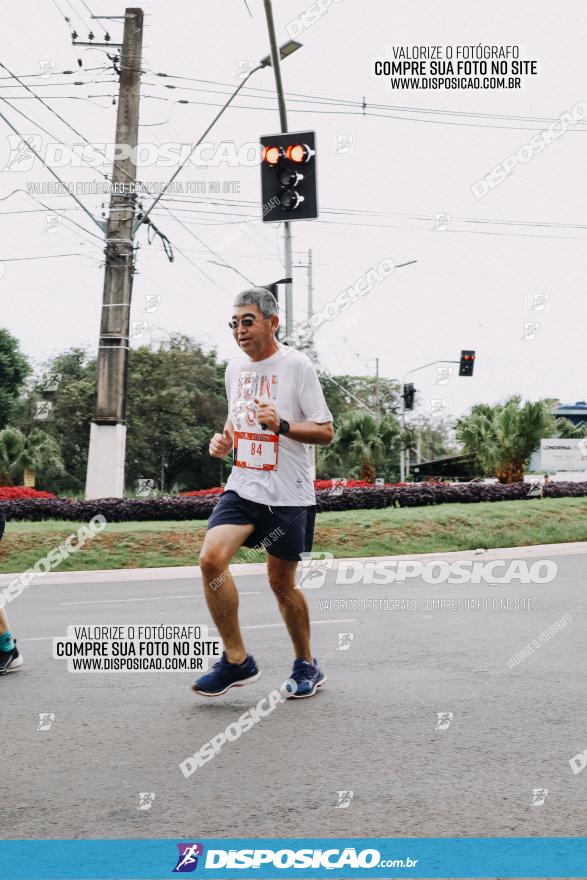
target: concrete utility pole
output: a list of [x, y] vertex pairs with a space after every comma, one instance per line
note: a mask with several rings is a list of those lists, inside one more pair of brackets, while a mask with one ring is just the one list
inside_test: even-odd
[[138, 136], [143, 11], [138, 8], [126, 8], [125, 13], [124, 33], [120, 61], [120, 82], [115, 143], [119, 149], [123, 146], [128, 157], [115, 160], [113, 164], [110, 211], [106, 229], [106, 258], [101, 322], [97, 366], [97, 391], [91, 430], [86, 485], [86, 499], [124, 496], [126, 429], [126, 401], [129, 345], [129, 322], [134, 265], [133, 240], [136, 170], [134, 159]]
[[[287, 133], [288, 127], [280, 64], [280, 53], [278, 49], [276, 40], [271, 0], [264, 0], [264, 6], [269, 34], [271, 61], [275, 77], [281, 129], [281, 133]], [[286, 278], [293, 278], [292, 269], [292, 246], [291, 227], [288, 220], [284, 224], [284, 273]], [[285, 294], [286, 316], [286, 338], [293, 338], [293, 316], [292, 283], [287, 283]]]

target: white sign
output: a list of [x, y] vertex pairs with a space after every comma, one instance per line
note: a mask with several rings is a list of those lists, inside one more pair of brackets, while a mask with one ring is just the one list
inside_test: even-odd
[[541, 469], [559, 471], [580, 471], [587, 470], [587, 438], [578, 439], [570, 439], [554, 438], [554, 439], [541, 439]]

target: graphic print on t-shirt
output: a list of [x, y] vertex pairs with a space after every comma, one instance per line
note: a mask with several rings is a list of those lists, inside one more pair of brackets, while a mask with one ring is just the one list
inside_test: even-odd
[[232, 413], [235, 429], [234, 466], [264, 470], [276, 470], [279, 442], [278, 435], [264, 431], [257, 420], [257, 406], [254, 399], [271, 400], [277, 397], [278, 378], [276, 374], [259, 374], [254, 371], [241, 371], [238, 381], [237, 396]]
[[[259, 460], [259, 446], [253, 454], [252, 443], [269, 439], [270, 431], [263, 431], [257, 421], [255, 398], [275, 407], [278, 416], [293, 424], [309, 421], [324, 423], [333, 421], [315, 370], [306, 353], [279, 344], [278, 351], [262, 362], [239, 356], [228, 363], [225, 378], [229, 420], [234, 427], [235, 439], [238, 432], [261, 435], [259, 441], [246, 437], [251, 459]], [[309, 445], [295, 440], [287, 435], [273, 435], [278, 456], [277, 466], [272, 469], [248, 467], [235, 462], [224, 489], [234, 491], [241, 497], [265, 505], [288, 506], [311, 506], [315, 504], [315, 497]]]

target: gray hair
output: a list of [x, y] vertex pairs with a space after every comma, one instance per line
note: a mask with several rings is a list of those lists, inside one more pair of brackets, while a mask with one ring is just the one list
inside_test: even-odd
[[273, 315], [279, 315], [278, 303], [273, 295], [267, 288], [261, 287], [251, 287], [238, 294], [233, 305], [236, 307], [247, 305], [256, 305], [263, 317], [267, 318]]

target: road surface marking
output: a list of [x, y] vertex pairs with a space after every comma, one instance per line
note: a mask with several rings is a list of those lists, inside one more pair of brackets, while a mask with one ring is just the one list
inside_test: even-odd
[[[58, 603], [62, 606], [69, 606], [99, 604], [123, 603], [143, 601], [152, 601], [174, 599], [184, 599], [203, 598], [204, 594], [188, 594], [190, 595], [170, 596], [142, 597], [126, 599], [100, 600], [88, 600], [76, 602], [64, 602]], [[260, 595], [260, 591], [240, 591], [238, 596]]]
[[[354, 623], [357, 619], [333, 619], [335, 620], [326, 619], [324, 620], [310, 620], [311, 625], [326, 624]], [[241, 629], [261, 629], [279, 627], [285, 627], [285, 623], [277, 623], [273, 624], [250, 625], [241, 626]], [[18, 639], [18, 643], [51, 640], [58, 638], [62, 638], [61, 634], [60, 636], [44, 637], [35, 637], [20, 639]], [[213, 627], [208, 627], [209, 630], [218, 631]]]

